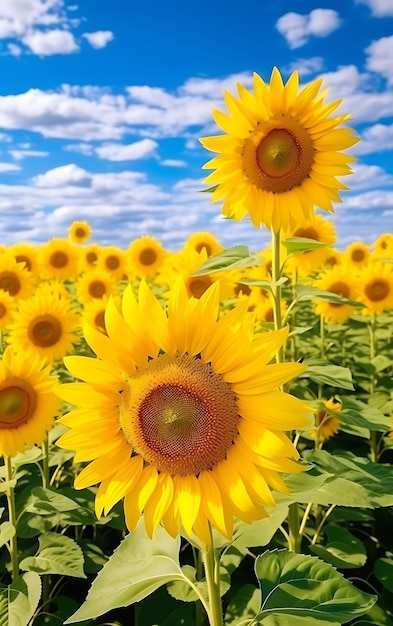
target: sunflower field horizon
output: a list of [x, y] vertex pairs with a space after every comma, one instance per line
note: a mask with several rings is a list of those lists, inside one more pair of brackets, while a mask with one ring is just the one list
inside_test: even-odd
[[296, 70], [285, 82], [275, 66], [268, 82], [255, 72], [251, 90], [239, 83], [236, 94], [225, 91], [221, 108], [212, 111], [217, 133], [199, 140], [206, 150], [204, 192], [228, 221], [250, 220], [258, 233], [269, 233], [270, 243], [251, 250], [247, 240], [227, 249], [211, 231], [192, 232], [178, 251], [168, 250], [151, 232], [131, 240], [128, 248], [94, 243], [94, 230], [83, 216], [57, 237], [37, 246], [23, 241], [0, 247], [0, 493], [0, 626], [252, 626], [393, 625], [393, 232], [385, 232], [370, 245], [358, 240], [340, 247], [331, 214], [339, 210], [351, 181], [352, 148], [359, 140], [350, 126], [350, 113], [341, 113], [341, 100], [325, 102], [327, 85], [318, 79], [301, 88]]

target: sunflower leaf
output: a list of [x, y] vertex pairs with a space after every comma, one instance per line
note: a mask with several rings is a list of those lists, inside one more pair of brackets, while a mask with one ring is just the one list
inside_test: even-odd
[[11, 625], [26, 626], [28, 625], [38, 605], [41, 595], [41, 583], [40, 576], [33, 572], [29, 572], [20, 576], [7, 587], [0, 588], [0, 626], [7, 626]]
[[310, 378], [314, 381], [321, 384], [348, 390], [353, 391], [354, 389], [351, 370], [348, 368], [330, 364], [324, 365], [316, 365], [311, 363], [307, 363], [307, 369], [299, 375], [299, 378]]
[[283, 246], [287, 249], [287, 254], [297, 254], [313, 250], [327, 246], [328, 244], [310, 238], [296, 237], [291, 237], [281, 242]]
[[91, 587], [86, 600], [82, 605], [64, 624], [69, 624], [97, 617], [113, 609], [128, 606], [147, 597], [154, 591], [163, 585], [174, 580], [184, 580], [185, 576], [180, 568], [179, 561], [180, 538], [171, 538], [162, 527], [158, 528], [152, 540], [146, 534], [143, 520], [141, 520], [134, 532], [128, 534], [98, 574]]
[[345, 528], [333, 524], [329, 524], [324, 527], [324, 534], [326, 537], [326, 545], [311, 545], [310, 547], [313, 553], [334, 566], [341, 569], [348, 569], [360, 567], [364, 565], [367, 559], [367, 554], [363, 543], [358, 539], [349, 531]]
[[280, 614], [303, 618], [304, 622], [309, 619], [321, 619], [328, 623], [342, 624], [364, 614], [375, 604], [376, 596], [361, 592], [342, 576], [335, 568], [315, 557], [291, 552], [285, 549], [265, 552], [256, 559], [255, 570], [260, 585], [262, 598], [261, 603], [261, 610], [255, 620], [259, 622], [268, 616]]
[[259, 265], [261, 262], [261, 257], [256, 255], [250, 255], [248, 247], [243, 245], [238, 245], [224, 250], [210, 257], [191, 274], [193, 276], [198, 276], [212, 273], [226, 269], [239, 269]]
[[86, 578], [83, 569], [84, 559], [82, 550], [74, 540], [58, 533], [48, 532], [39, 537], [39, 549], [35, 556], [26, 557], [20, 564], [20, 568], [24, 570], [36, 572], [42, 574], [55, 574]]
[[338, 294], [332, 292], [319, 289], [319, 288], [308, 285], [302, 285], [298, 284], [300, 285], [295, 285], [295, 289], [298, 294], [298, 301], [317, 300], [324, 300], [338, 304], [343, 304], [350, 305], [355, 307], [364, 306], [358, 302], [344, 297]]

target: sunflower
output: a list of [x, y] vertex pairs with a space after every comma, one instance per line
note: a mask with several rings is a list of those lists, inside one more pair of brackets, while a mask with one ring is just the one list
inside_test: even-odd
[[375, 241], [373, 245], [376, 256], [380, 258], [393, 258], [393, 234], [389, 232], [381, 234]]
[[41, 246], [38, 250], [38, 258], [40, 266], [40, 270], [42, 277], [52, 279], [58, 279], [62, 280], [73, 279], [77, 274], [79, 250], [76, 246], [66, 239], [58, 238], [53, 238], [47, 243]]
[[369, 246], [361, 242], [354, 242], [348, 245], [344, 253], [344, 260], [351, 264], [354, 267], [361, 267], [367, 265], [369, 261], [371, 256], [371, 252]]
[[76, 292], [79, 302], [83, 305], [92, 300], [107, 298], [116, 292], [116, 281], [110, 273], [99, 268], [97, 268], [84, 272], [78, 279], [76, 283]]
[[[358, 280], [347, 264], [340, 264], [324, 271], [311, 285], [321, 290], [330, 292], [350, 300], [355, 300], [358, 294], [359, 290]], [[334, 324], [342, 324], [354, 313], [355, 307], [349, 304], [316, 299], [314, 302], [316, 315], [321, 316], [328, 322]]]
[[100, 247], [95, 242], [79, 248], [79, 263], [78, 265], [79, 273], [82, 273], [87, 270], [94, 269], [96, 266], [99, 257]]
[[35, 355], [26, 360], [24, 353], [15, 354], [9, 346], [4, 352], [0, 366], [0, 454], [6, 457], [12, 456], [18, 453], [23, 453], [26, 447], [30, 447], [35, 444], [40, 445], [53, 423], [59, 408], [59, 399], [52, 391], [57, 380], [50, 376], [50, 367], [46, 365]]
[[340, 431], [341, 423], [337, 415], [343, 406], [340, 401], [334, 398], [329, 398], [331, 399], [322, 401], [315, 413], [315, 423], [316, 429], [310, 432], [311, 436], [316, 440], [317, 444], [321, 445]]
[[87, 221], [74, 221], [70, 226], [68, 230], [70, 239], [75, 243], [80, 244], [87, 240], [91, 235], [91, 228]]
[[25, 243], [16, 243], [9, 248], [9, 250], [13, 255], [18, 263], [24, 263], [27, 270], [28, 270], [33, 274], [37, 274], [37, 269], [38, 265], [37, 260], [37, 248], [31, 244]]
[[378, 314], [384, 311], [393, 309], [393, 273], [391, 264], [380, 261], [376, 261], [360, 269], [359, 277], [360, 291], [357, 299], [361, 302], [365, 304], [364, 314], [368, 314], [373, 313]]
[[75, 356], [65, 358], [65, 365], [75, 377], [86, 381], [59, 385], [57, 393], [66, 401], [79, 407], [62, 417], [62, 423], [71, 428], [57, 442], [60, 447], [76, 450], [75, 463], [90, 461], [75, 480], [75, 488], [83, 488], [100, 483], [95, 501], [96, 515], [106, 514], [123, 497], [127, 527], [132, 531], [143, 511], [147, 532], [151, 537], [160, 523], [175, 537], [182, 527], [188, 536], [194, 535], [209, 544], [209, 522], [228, 538], [232, 536], [234, 515], [247, 522], [267, 516], [264, 506], [275, 504], [269, 487], [282, 492], [287, 490], [278, 472], [296, 472], [301, 470], [296, 449], [284, 432], [309, 424], [305, 414], [310, 410], [298, 399], [277, 389], [304, 370], [299, 363], [270, 364], [271, 359], [287, 337], [287, 329], [254, 337], [249, 325], [244, 323], [247, 308], [241, 305], [217, 320], [219, 309], [218, 287], [214, 284], [199, 300], [189, 297], [184, 283], [180, 278], [172, 290], [167, 314], [143, 280], [140, 285], [138, 302], [129, 284], [123, 296], [122, 313], [110, 298], [105, 316], [108, 337], [85, 324], [85, 339], [99, 358]]
[[300, 237], [314, 240], [326, 245], [325, 246], [295, 254], [288, 259], [288, 269], [294, 270], [296, 268], [300, 275], [308, 275], [326, 263], [327, 259], [331, 256], [331, 245], [336, 242], [336, 233], [334, 225], [330, 220], [324, 219], [321, 215], [316, 215], [312, 221], [300, 227], [297, 227], [289, 233], [289, 237]]
[[0, 329], [5, 329], [9, 324], [12, 320], [17, 307], [17, 304], [14, 298], [6, 291], [0, 289]]
[[26, 267], [24, 262], [17, 262], [15, 258], [9, 250], [0, 255], [0, 290], [8, 292], [10, 296], [17, 300], [27, 298], [30, 296], [34, 289], [37, 279]]
[[98, 255], [97, 266], [98, 267], [108, 272], [116, 279], [121, 279], [125, 274], [125, 264], [126, 260], [125, 255], [125, 251], [115, 246], [108, 246], [104, 247], [101, 247]]
[[349, 115], [331, 116], [340, 104], [340, 100], [324, 105], [324, 93], [319, 93], [323, 80], [316, 80], [298, 92], [299, 82], [298, 73], [294, 71], [285, 85], [278, 69], [274, 67], [269, 86], [254, 72], [254, 94], [238, 84], [239, 99], [226, 92], [224, 96], [229, 115], [217, 110], [213, 112], [216, 123], [227, 134], [200, 139], [203, 147], [220, 154], [205, 164], [203, 168], [215, 170], [203, 181], [209, 184], [217, 185], [212, 194], [212, 201], [224, 200], [222, 212], [225, 216], [240, 220], [248, 213], [255, 226], [259, 227], [263, 224], [277, 232], [281, 227], [286, 231], [311, 220], [315, 205], [326, 211], [334, 212], [333, 201], [341, 201], [338, 190], [347, 188], [335, 177], [352, 173], [348, 164], [355, 159], [342, 151], [358, 142], [349, 128], [339, 126], [349, 119]]
[[186, 241], [184, 246], [190, 246], [199, 253], [204, 247], [208, 257], [212, 256], [222, 251], [223, 247], [218, 240], [213, 234], [208, 231], [204, 231], [200, 232], [196, 232], [190, 235]]
[[96, 299], [86, 303], [84, 306], [82, 315], [84, 320], [89, 325], [103, 333], [106, 334], [105, 315], [105, 311], [107, 303], [108, 298], [104, 298], [102, 299]]
[[51, 362], [55, 359], [61, 358], [73, 350], [73, 345], [78, 339], [76, 332], [80, 327], [79, 315], [73, 310], [69, 299], [60, 297], [56, 293], [51, 295], [49, 291], [39, 292], [27, 300], [23, 301], [9, 326], [9, 334], [8, 341], [15, 351], [25, 355], [35, 353], [41, 358]]
[[160, 243], [155, 237], [146, 235], [139, 238], [133, 241], [126, 252], [127, 262], [127, 272], [131, 280], [148, 276], [153, 277], [160, 269], [163, 262], [167, 255], [167, 253]]

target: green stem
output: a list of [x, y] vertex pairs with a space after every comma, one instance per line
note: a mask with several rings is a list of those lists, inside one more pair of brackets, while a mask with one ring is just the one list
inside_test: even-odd
[[49, 488], [50, 484], [49, 460], [49, 446], [48, 435], [45, 436], [42, 446], [43, 455], [42, 470], [42, 482], [43, 488]]
[[299, 508], [296, 502], [289, 506], [288, 519], [288, 525], [289, 535], [288, 548], [294, 552], [300, 553], [301, 537], [299, 533]]
[[209, 603], [209, 609], [208, 617], [210, 626], [223, 626], [223, 619], [221, 599], [220, 588], [219, 558], [218, 553], [215, 549], [214, 546], [212, 531], [210, 525], [210, 537], [211, 541], [204, 554], [204, 561]]
[[[8, 484], [6, 493], [8, 506], [9, 522], [15, 527], [15, 533], [10, 541], [10, 550], [12, 574], [12, 579], [14, 582], [19, 575], [18, 552], [17, 545], [16, 522], [16, 517], [15, 496], [14, 487]], [[12, 463], [10, 457], [5, 457], [6, 482], [10, 484], [13, 479]]]
[[[281, 298], [281, 285], [277, 284], [281, 276], [280, 247], [281, 238], [279, 232], [276, 233], [272, 232], [272, 276], [273, 286], [272, 293], [273, 291], [274, 324], [275, 330], [280, 330], [282, 327]], [[276, 358], [277, 363], [282, 363], [284, 360], [284, 351], [282, 346], [277, 353]]]
[[[372, 364], [377, 352], [376, 347], [376, 316], [373, 312], [370, 323], [368, 324], [370, 343], [369, 347], [370, 355], [370, 363]], [[378, 442], [378, 436], [376, 431], [370, 431], [370, 456], [372, 462], [378, 462], [379, 453], [378, 450], [379, 447]], [[369, 390], [370, 396], [375, 392], [376, 380], [375, 374], [376, 373], [372, 372], [370, 378], [370, 388]]]

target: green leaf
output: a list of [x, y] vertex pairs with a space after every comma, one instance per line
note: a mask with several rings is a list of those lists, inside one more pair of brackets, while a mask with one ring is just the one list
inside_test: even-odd
[[46, 515], [59, 512], [70, 511], [78, 508], [79, 505], [74, 501], [58, 492], [53, 491], [42, 487], [37, 487], [33, 489], [25, 510], [32, 513], [37, 513], [41, 515]]
[[[261, 626], [305, 626], [304, 620], [303, 616], [299, 616], [289, 615], [291, 616], [283, 615], [269, 615], [256, 623]], [[326, 626], [326, 619], [316, 619], [309, 617], [307, 619], [307, 626]], [[329, 622], [330, 626], [340, 626], [339, 622]]]
[[344, 397], [342, 400], [342, 410], [336, 415], [342, 424], [342, 430], [368, 438], [370, 430], [384, 432], [388, 431], [391, 427], [390, 417], [385, 415], [378, 409], [356, 399], [351, 397]]
[[[393, 506], [393, 466], [386, 464], [371, 462], [364, 458], [354, 456], [349, 453], [345, 456], [333, 455], [324, 450], [303, 451], [304, 458], [309, 462], [314, 464], [314, 468], [310, 472], [315, 473], [328, 474], [326, 481], [313, 493], [312, 502], [327, 506], [331, 504], [350, 507], [369, 508]], [[287, 482], [290, 486], [291, 479]]]
[[84, 560], [82, 550], [74, 540], [64, 535], [56, 533], [49, 532], [39, 536], [39, 549], [35, 556], [31, 557], [26, 557], [20, 564], [20, 568], [24, 570], [36, 572], [42, 574], [57, 574], [85, 578], [83, 567]]
[[273, 281], [258, 279], [249, 279], [245, 278], [238, 281], [240, 285], [243, 284], [252, 287], [257, 287], [267, 289], [271, 291], [274, 287], [281, 286], [288, 281], [288, 277], [283, 276], [277, 281], [273, 282]]
[[255, 521], [249, 524], [237, 520], [235, 525], [234, 536], [231, 546], [239, 551], [243, 551], [251, 547], [265, 546], [270, 542], [276, 531], [287, 517], [288, 511], [287, 503], [267, 508], [270, 517], [264, 519]]
[[311, 286], [307, 285], [302, 285], [298, 284], [300, 285], [295, 285], [295, 289], [298, 294], [298, 301], [317, 300], [324, 300], [335, 303], [340, 304], [345, 304], [356, 307], [362, 306], [359, 302], [355, 301], [349, 299], [329, 291], [322, 290], [316, 287]]
[[367, 559], [367, 554], [363, 543], [345, 528], [335, 525], [329, 524], [324, 527], [324, 534], [327, 538], [326, 545], [311, 545], [310, 548], [315, 554], [336, 567], [342, 569], [350, 569], [363, 566]]
[[393, 593], [393, 559], [389, 558], [378, 558], [374, 564], [374, 573], [376, 577], [382, 584], [387, 590]]
[[193, 276], [198, 276], [212, 273], [226, 269], [238, 269], [255, 266], [261, 264], [261, 257], [256, 255], [250, 255], [248, 247], [243, 245], [238, 245], [221, 251], [217, 254], [210, 257], [191, 274]]
[[347, 390], [354, 391], [354, 389], [351, 370], [349, 368], [333, 365], [314, 365], [310, 364], [307, 368], [298, 378], [309, 378], [318, 383]]
[[[168, 593], [175, 599], [185, 602], [194, 602], [199, 599], [199, 597], [195, 590], [190, 586], [189, 581], [197, 588], [201, 596], [205, 598], [208, 602], [208, 593], [206, 579], [197, 580], [196, 575], [196, 569], [190, 565], [185, 565], [180, 568], [184, 576], [184, 580], [174, 580], [168, 583], [167, 586]], [[222, 597], [227, 592], [230, 587], [230, 577], [227, 570], [224, 567], [220, 567], [220, 592]]]
[[162, 527], [158, 527], [153, 539], [149, 538], [146, 534], [143, 519], [141, 519], [136, 529], [125, 538], [98, 574], [91, 587], [86, 600], [73, 616], [66, 621], [67, 624], [97, 617], [113, 609], [128, 606], [145, 598], [161, 586], [176, 579], [185, 580], [179, 565], [179, 558], [180, 538], [171, 538]]
[[327, 622], [342, 624], [366, 613], [375, 603], [377, 597], [361, 592], [355, 587], [330, 565], [320, 561], [317, 557], [298, 554], [285, 550], [275, 550], [261, 555], [256, 559], [255, 570], [260, 585], [262, 598], [261, 603], [261, 610], [256, 619], [260, 620], [266, 616], [280, 614], [302, 617], [304, 621], [310, 619], [321, 619]]
[[4, 521], [0, 526], [0, 547], [4, 545], [9, 541], [10, 541], [15, 534], [16, 530], [14, 525], [10, 522], [8, 521]]
[[240, 622], [242, 622], [248, 619], [252, 620], [259, 611], [260, 605], [260, 590], [251, 584], [245, 584], [236, 592], [229, 602], [226, 610], [224, 622], [226, 626], [235, 626]]
[[281, 241], [282, 245], [286, 248], [288, 254], [296, 254], [305, 252], [321, 248], [327, 246], [327, 244], [321, 242], [310, 238], [300, 237], [292, 237]]
[[0, 592], [0, 626], [27, 626], [37, 608], [41, 595], [41, 582], [39, 574], [29, 572], [20, 576], [7, 587], [3, 587]]

